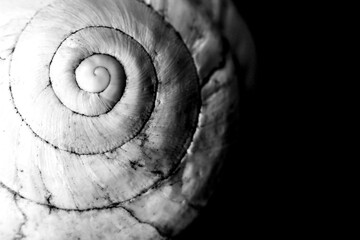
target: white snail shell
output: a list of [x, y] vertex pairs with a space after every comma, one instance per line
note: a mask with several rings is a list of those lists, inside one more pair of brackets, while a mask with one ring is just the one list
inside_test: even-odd
[[[211, 189], [210, 183], [226, 154], [229, 132], [236, 116], [238, 77], [236, 66], [240, 65], [247, 74], [241, 75], [250, 79], [253, 68], [253, 48], [249, 34], [229, 1], [151, 0], [144, 1], [136, 0], [54, 0], [18, 1], [0, 0], [1, 11], [4, 15], [0, 17], [0, 226], [0, 239], [163, 239], [176, 235], [194, 219], [200, 207], [205, 206]], [[241, 34], [234, 34], [239, 28]]]

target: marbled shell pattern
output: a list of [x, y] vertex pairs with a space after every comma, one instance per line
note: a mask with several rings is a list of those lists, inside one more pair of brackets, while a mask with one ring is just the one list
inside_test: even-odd
[[217, 0], [207, 1], [173, 0], [142, 1], [126, 0], [37, 0], [33, 2], [0, 0], [5, 13], [0, 20], [0, 239], [163, 239], [176, 235], [196, 217], [199, 208], [205, 205], [211, 192], [211, 182], [219, 170], [228, 145], [228, 136], [237, 117], [238, 89], [238, 74], [236, 69], [239, 65], [246, 70], [250, 80], [253, 64], [253, 49], [250, 37], [244, 25], [240, 25], [241, 35], [232, 35], [237, 27], [231, 24], [234, 19], [241, 22], [230, 2]]

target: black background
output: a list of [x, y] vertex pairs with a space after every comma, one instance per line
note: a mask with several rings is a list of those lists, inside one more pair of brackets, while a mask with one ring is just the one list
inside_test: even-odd
[[291, 83], [285, 80], [289, 71], [285, 69], [289, 66], [288, 60], [283, 57], [284, 49], [279, 49], [287, 45], [287, 31], [283, 28], [279, 29], [279, 24], [288, 21], [283, 13], [284, 6], [277, 6], [256, 1], [234, 1], [242, 17], [247, 24], [255, 42], [257, 54], [257, 68], [256, 83], [254, 87], [241, 92], [241, 105], [239, 110], [241, 115], [239, 132], [233, 140], [234, 144], [230, 157], [225, 164], [221, 178], [214, 195], [210, 200], [208, 206], [201, 211], [200, 216], [175, 240], [192, 239], [252, 239], [258, 237], [278, 237], [285, 234], [292, 226], [292, 221], [290, 217], [293, 213], [289, 204], [293, 196], [287, 195], [288, 185], [283, 183], [288, 180], [282, 172], [287, 163], [286, 158], [291, 161], [291, 157], [286, 155], [291, 139], [287, 139], [286, 127], [292, 115], [287, 114], [289, 106], [286, 95], [291, 95]]

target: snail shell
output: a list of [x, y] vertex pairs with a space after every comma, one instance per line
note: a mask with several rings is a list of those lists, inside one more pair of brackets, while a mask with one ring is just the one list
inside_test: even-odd
[[253, 49], [250, 37], [244, 25], [240, 25], [241, 35], [234, 35], [234, 19], [243, 24], [229, 1], [160, 1], [109, 0], [103, 1], [88, 0], [34, 1], [30, 2], [1, 0], [6, 14], [0, 18], [0, 202], [0, 239], [23, 238], [28, 239], [164, 239], [178, 234], [197, 216], [199, 207], [205, 206], [212, 188], [210, 184], [226, 154], [229, 133], [236, 118], [238, 78], [237, 65], [247, 72], [241, 76], [250, 80], [253, 68]]

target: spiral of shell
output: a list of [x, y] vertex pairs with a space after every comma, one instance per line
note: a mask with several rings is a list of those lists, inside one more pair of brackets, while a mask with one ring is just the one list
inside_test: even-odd
[[[237, 15], [230, 2], [212, 1], [155, 1], [113, 0], [99, 1], [91, 0], [33, 1], [31, 6], [20, 0], [18, 6], [4, 0], [4, 12], [13, 12], [12, 20], [1, 26], [4, 19], [0, 18], [0, 193], [0, 239], [19, 237], [31, 239], [107, 239], [163, 239], [177, 234], [189, 224], [207, 202], [211, 187], [210, 181], [216, 174], [226, 153], [229, 133], [235, 118], [238, 98], [235, 63], [247, 69], [253, 65], [251, 40], [244, 25], [242, 37], [231, 35], [236, 26], [230, 24]], [[13, 15], [22, 11], [22, 17]]]

